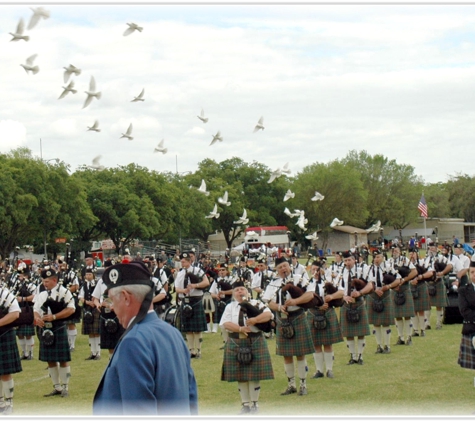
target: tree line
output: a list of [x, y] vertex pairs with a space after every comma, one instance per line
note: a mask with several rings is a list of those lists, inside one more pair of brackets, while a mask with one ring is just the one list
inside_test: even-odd
[[[0, 255], [7, 258], [16, 246], [33, 245], [35, 253], [43, 253], [43, 245], [48, 243], [48, 253], [54, 254], [60, 251], [61, 246], [54, 243], [56, 238], [74, 239], [76, 251], [90, 250], [91, 241], [110, 238], [116, 246], [116, 253], [136, 239], [178, 244], [180, 238], [197, 238], [206, 242], [210, 234], [222, 231], [229, 248], [246, 227], [235, 223], [246, 208], [250, 226], [285, 225], [291, 230], [290, 239], [309, 245], [304, 236], [318, 230], [319, 242], [325, 245], [330, 229], [329, 224], [336, 216], [346, 224], [366, 228], [380, 219], [382, 225], [402, 229], [419, 218], [417, 206], [423, 190], [428, 206], [430, 217], [463, 218], [467, 221], [475, 221], [475, 177], [464, 174], [451, 175], [446, 183], [425, 184], [410, 165], [400, 164], [381, 155], [371, 155], [364, 151], [351, 150], [344, 158], [326, 163], [315, 162], [294, 175], [283, 175], [268, 184], [272, 170], [263, 164], [255, 161], [248, 163], [237, 157], [218, 162], [208, 159], [201, 161], [196, 172], [184, 175], [150, 170], [133, 163], [99, 171], [82, 166], [73, 172], [66, 162], [50, 163], [33, 156], [30, 149], [20, 148], [0, 156]], [[302, 231], [284, 211], [287, 206], [291, 212], [295, 209], [304, 210], [308, 222], [306, 231]], [[227, 190], [230, 206], [220, 205], [217, 200]], [[220, 218], [205, 218], [217, 203]], [[204, 178], [210, 196], [204, 195], [197, 190]], [[310, 201], [317, 190], [326, 197], [321, 201]], [[284, 203], [283, 198], [289, 188], [296, 196]]]

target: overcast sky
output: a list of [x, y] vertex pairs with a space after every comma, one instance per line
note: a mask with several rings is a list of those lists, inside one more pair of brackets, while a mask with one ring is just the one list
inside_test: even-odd
[[[9, 42], [21, 17], [27, 26], [33, 12], [27, 5], [0, 5], [1, 50], [0, 153], [25, 145], [36, 156], [40, 156], [40, 137], [43, 159], [61, 158], [74, 170], [101, 154], [103, 166], [112, 167], [133, 162], [156, 171], [195, 171], [201, 160], [209, 158], [219, 161], [237, 156], [248, 162], [255, 160], [275, 169], [288, 162], [294, 176], [309, 164], [343, 158], [351, 149], [366, 150], [415, 167], [415, 172], [428, 183], [443, 182], [456, 173], [474, 174], [472, 157], [475, 122], [475, 6], [437, 5], [181, 5], [46, 5], [52, 16], [26, 32], [30, 41]], [[71, 64], [83, 70], [80, 75], [71, 77], [78, 92], [57, 100], [63, 90], [63, 67]], [[82, 109], [92, 75], [103, 98]], [[29, 74], [19, 65], [34, 53], [40, 70], [36, 75]], [[142, 26], [144, 32], [123, 36], [128, 21]], [[133, 122], [133, 140], [118, 139]], [[264, 116], [264, 131], [252, 133], [259, 117]], [[168, 154], [152, 153], [162, 138]], [[209, 146], [213, 136], [219, 129], [224, 140]], [[130, 102], [145, 87], [145, 102]], [[102, 131], [98, 133], [86, 130], [98, 119]], [[197, 117], [202, 108], [209, 120], [205, 125]]]

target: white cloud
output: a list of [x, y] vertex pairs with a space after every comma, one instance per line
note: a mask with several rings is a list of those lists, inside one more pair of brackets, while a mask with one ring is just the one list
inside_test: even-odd
[[13, 149], [26, 145], [26, 133], [27, 131], [24, 125], [20, 122], [13, 120], [0, 120], [0, 132], [2, 141], [1, 142], [1, 152], [8, 152]]

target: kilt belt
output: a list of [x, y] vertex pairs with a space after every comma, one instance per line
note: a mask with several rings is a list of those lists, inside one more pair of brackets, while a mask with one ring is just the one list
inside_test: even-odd
[[[262, 332], [255, 333], [253, 332], [249, 332], [251, 333], [247, 333], [247, 338], [254, 338], [262, 336]], [[232, 333], [228, 333], [228, 336], [232, 338], [240, 338], [239, 335], [241, 333], [233, 332]]]

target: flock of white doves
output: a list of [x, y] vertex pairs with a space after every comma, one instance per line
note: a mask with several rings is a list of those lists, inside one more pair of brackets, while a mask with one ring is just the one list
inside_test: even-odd
[[[41, 7], [30, 8], [33, 12], [27, 28], [29, 30], [33, 29], [41, 19], [48, 19], [50, 16], [50, 12]], [[83, 105], [83, 109], [90, 105], [90, 104], [95, 97], [98, 101], [101, 97], [101, 92], [97, 91], [95, 78], [92, 75], [89, 84], [89, 89], [85, 92], [87, 96]], [[21, 18], [14, 33], [9, 32], [12, 37], [11, 41], [29, 41], [30, 37], [24, 34], [25, 30], [25, 26], [23, 18]], [[27, 74], [30, 72], [34, 75], [40, 71], [39, 66], [33, 64], [38, 54], [34, 54], [26, 59], [26, 63], [21, 65], [25, 70]], [[67, 84], [72, 74], [77, 76], [81, 74], [81, 70], [70, 63], [65, 69], [64, 74], [64, 83]], [[144, 28], [134, 23], [127, 23], [128, 27], [122, 35], [127, 37], [136, 31], [142, 32]], [[77, 90], [73, 88], [75, 84], [72, 79], [67, 86], [63, 86], [63, 91], [58, 99], [62, 99], [69, 93], [76, 94]], [[101, 155], [93, 159], [92, 165], [87, 167], [98, 170], [103, 170], [105, 167], [100, 164]], [[131, 122], [129, 126], [119, 139], [125, 138], [130, 141], [134, 139], [132, 135], [133, 126]], [[165, 155], [169, 149], [164, 147], [164, 139], [154, 148], [154, 152], [160, 152]], [[219, 130], [212, 137], [210, 146], [218, 142], [222, 142], [223, 138]], [[95, 120], [92, 126], [87, 127], [88, 131], [100, 132], [99, 121]], [[137, 102], [144, 101], [145, 88], [139, 94], [130, 101]], [[263, 117], [261, 117], [255, 126], [254, 131], [264, 130]], [[203, 108], [197, 117], [205, 124], [209, 120], [204, 114]], [[281, 173], [274, 177], [280, 177]]]

